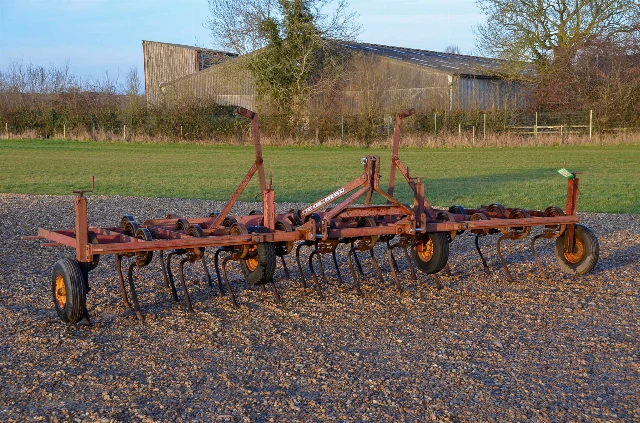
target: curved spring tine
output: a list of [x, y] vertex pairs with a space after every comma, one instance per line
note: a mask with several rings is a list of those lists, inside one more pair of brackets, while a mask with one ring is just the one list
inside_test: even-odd
[[274, 281], [273, 282], [273, 278], [269, 283], [271, 287], [274, 298], [277, 304], [282, 304], [282, 300], [280, 295], [278, 291]]
[[317, 253], [318, 262], [319, 264], [320, 274], [324, 282], [325, 280], [326, 282], [326, 277], [325, 275], [324, 268], [322, 260], [322, 255], [319, 253]]
[[391, 245], [389, 241], [387, 241], [386, 246], [387, 244], [388, 254], [390, 251], [390, 256], [391, 260], [390, 261], [390, 267], [393, 267], [397, 273], [401, 273], [396, 259], [394, 254], [393, 253], [393, 249], [394, 249], [400, 246], [398, 245]]
[[413, 262], [408, 252], [408, 247], [401, 248], [404, 252], [405, 257], [407, 262], [409, 266], [410, 272], [411, 275], [413, 280], [417, 282], [417, 277], [413, 264]]
[[115, 254], [116, 260], [116, 269], [118, 274], [121, 294], [124, 304], [126, 308], [130, 308], [131, 306], [128, 299], [125, 286], [124, 277], [122, 271], [122, 255], [118, 253]]
[[485, 258], [480, 248], [479, 243], [479, 239], [481, 235], [476, 235], [475, 238], [475, 247], [482, 261], [483, 266], [486, 273], [491, 273], [491, 272], [488, 266]]
[[225, 251], [221, 248], [220, 248], [215, 252], [214, 257], [214, 267], [216, 272], [218, 283], [218, 287], [221, 295], [225, 295], [224, 288], [222, 282], [222, 280], [219, 268], [219, 256], [222, 251]]
[[343, 281], [341, 275], [341, 274], [337, 260], [336, 254], [336, 250], [334, 249], [332, 252], [332, 257], [333, 261], [336, 271], [338, 282], [339, 285], [342, 285]]
[[371, 258], [377, 273], [380, 285], [381, 284], [383, 284], [383, 278], [381, 270], [374, 253], [374, 249], [372, 248], [369, 250]]
[[162, 272], [163, 274], [164, 285], [167, 290], [170, 286], [165, 266], [164, 257], [164, 250], [160, 250], [159, 256]]
[[446, 276], [451, 277], [452, 274], [450, 265], [448, 264], [450, 263], [446, 263], [446, 264], [443, 270]]
[[89, 312], [88, 311], [85, 306], [83, 313], [83, 321], [84, 321], [86, 326], [93, 326], [93, 324], [90, 318]]
[[168, 277], [169, 282], [171, 289], [173, 300], [177, 302], [179, 300], [176, 289], [173, 276], [171, 269], [171, 264], [170, 262], [172, 257], [177, 254], [174, 252], [172, 252], [167, 255], [166, 262], [166, 269]]
[[501, 245], [501, 241], [505, 239], [508, 239], [509, 237], [505, 235], [503, 235], [498, 239], [497, 244], [497, 252], [503, 266], [503, 268], [507, 276], [507, 278], [509, 282], [513, 282], [513, 279], [510, 272], [506, 262], [502, 254], [500, 246]]
[[226, 285], [230, 295], [232, 304], [234, 307], [239, 308], [239, 306], [237, 302], [229, 281], [227, 277], [226, 268], [226, 266], [227, 262], [232, 258], [230, 257], [226, 257], [222, 262], [222, 268], [221, 266], [222, 273], [222, 277], [224, 280], [225, 285]]
[[300, 250], [304, 244], [305, 243], [299, 243], [296, 248], [296, 259], [298, 266], [300, 281], [303, 288], [307, 288], [307, 286], [304, 274], [300, 260]]
[[444, 288], [444, 287], [439, 276], [435, 273], [432, 274], [437, 289], [440, 290]]
[[396, 288], [399, 290], [403, 289], [402, 288], [399, 281], [397, 264], [393, 255], [393, 249], [396, 246], [392, 247], [387, 243], [387, 256], [389, 263], [392, 275], [395, 281]]
[[349, 250], [348, 255], [348, 261], [351, 271], [355, 286], [358, 295], [363, 296], [363, 294], [361, 290], [360, 283], [353, 265], [352, 255], [354, 255], [358, 247], [353, 247]]
[[179, 265], [180, 277], [181, 285], [183, 290], [184, 296], [188, 311], [193, 313], [194, 312], [189, 294], [186, 285], [184, 275], [184, 265], [189, 259], [186, 257], [181, 260]]
[[[319, 280], [315, 272], [313, 265], [313, 257], [316, 255], [320, 256], [317, 252], [317, 248], [310, 254], [309, 259], [309, 268], [314, 280], [315, 287], [319, 297], [323, 299], [324, 299], [324, 295], [323, 295]], [[320, 261], [321, 263], [321, 258]], [[324, 280], [324, 275], [323, 278]]]
[[138, 319], [141, 323], [144, 323], [144, 319], [141, 313], [141, 310], [139, 304], [135, 287], [133, 280], [133, 269], [136, 265], [135, 261], [130, 264], [128, 271], [128, 279], [130, 287], [133, 302], [135, 311], [136, 311], [136, 315]]
[[290, 281], [290, 276], [289, 272], [284, 256], [279, 257], [281, 258], [282, 266], [284, 271], [285, 277], [288, 280], [286, 281]]
[[204, 253], [203, 254], [201, 258], [202, 263], [205, 273], [208, 284], [212, 289], [213, 287], [213, 285], [211, 277], [205, 258]]
[[361, 275], [364, 276], [364, 272], [360, 261], [359, 258], [355, 252], [359, 249], [356, 247], [354, 247], [354, 241], [351, 241], [351, 248], [354, 252], [354, 256], [357, 267]]
[[535, 236], [534, 236], [531, 242], [531, 249], [536, 263], [539, 270], [542, 275], [542, 276], [546, 278], [546, 274], [535, 249], [535, 242], [539, 239], [547, 236], [544, 232]]

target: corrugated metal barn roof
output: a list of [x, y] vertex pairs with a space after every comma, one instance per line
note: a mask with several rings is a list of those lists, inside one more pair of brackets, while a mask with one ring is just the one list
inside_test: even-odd
[[456, 75], [489, 76], [496, 76], [504, 66], [506, 62], [502, 60], [496, 59], [473, 56], [414, 49], [374, 44], [350, 42], [341, 42], [340, 44], [348, 49], [381, 56], [417, 65], [431, 68], [446, 73]]

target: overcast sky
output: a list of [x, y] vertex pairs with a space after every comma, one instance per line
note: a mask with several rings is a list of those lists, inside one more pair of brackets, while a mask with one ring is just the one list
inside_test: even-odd
[[[19, 61], [47, 66], [51, 64], [58, 66], [68, 63], [72, 73], [85, 78], [102, 78], [107, 70], [111, 77], [118, 77], [122, 82], [131, 67], [136, 67], [142, 77], [143, 64], [141, 40], [146, 40], [212, 47], [213, 41], [203, 25], [209, 15], [208, 0], [0, 0], [0, 70], [5, 70], [10, 62]], [[351, 0], [351, 8], [357, 12], [363, 30], [359, 41], [421, 49], [443, 51], [448, 45], [457, 45], [462, 54], [474, 53], [474, 35], [471, 29], [483, 20], [473, 0], [453, 1], [417, 1], [395, 2], [387, 0]]]

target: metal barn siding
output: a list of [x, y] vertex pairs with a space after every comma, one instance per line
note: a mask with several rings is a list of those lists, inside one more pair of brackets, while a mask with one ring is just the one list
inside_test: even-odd
[[236, 56], [235, 54], [200, 48], [175, 44], [155, 42], [143, 40], [145, 87], [146, 98], [147, 104], [158, 105], [162, 100], [160, 86], [164, 83], [170, 82], [185, 76], [197, 73], [201, 70]]

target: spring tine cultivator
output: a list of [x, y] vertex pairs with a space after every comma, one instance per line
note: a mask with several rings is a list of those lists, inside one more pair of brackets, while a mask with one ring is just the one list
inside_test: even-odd
[[[397, 115], [394, 131], [390, 172], [387, 190], [381, 189], [381, 161], [379, 156], [367, 155], [361, 159], [362, 174], [304, 208], [283, 213], [275, 213], [275, 193], [265, 176], [257, 114], [239, 107], [236, 113], [250, 120], [255, 154], [254, 162], [230, 198], [220, 211], [201, 217], [181, 217], [171, 214], [164, 218], [147, 220], [140, 224], [131, 216], [123, 216], [118, 226], [103, 228], [89, 226], [87, 219], [87, 200], [84, 194], [94, 189], [75, 191], [75, 228], [65, 230], [38, 229], [38, 235], [26, 238], [48, 240], [47, 245], [63, 245], [75, 248], [75, 258], [57, 261], [52, 272], [51, 285], [55, 309], [64, 323], [73, 324], [84, 318], [87, 322], [86, 296], [89, 289], [88, 275], [98, 264], [100, 255], [114, 254], [123, 304], [128, 308], [133, 307], [139, 320], [144, 320], [134, 279], [134, 269], [148, 266], [157, 252], [162, 270], [163, 285], [175, 301], [180, 301], [173, 270], [177, 268], [181, 294], [187, 311], [194, 311], [184, 272], [185, 266], [201, 262], [207, 284], [216, 292], [206, 259], [206, 248], [213, 252], [213, 262], [219, 295], [228, 295], [233, 306], [239, 307], [228, 274], [228, 264], [236, 261], [249, 285], [264, 287], [268, 283], [276, 301], [280, 302], [280, 295], [273, 279], [279, 257], [286, 280], [291, 280], [285, 258], [294, 252], [301, 287], [306, 289], [311, 282], [318, 297], [324, 298], [329, 273], [334, 275], [339, 285], [345, 284], [345, 276], [350, 273], [352, 289], [359, 295], [364, 295], [365, 273], [361, 254], [366, 253], [380, 285], [385, 284], [382, 270], [375, 254], [376, 245], [386, 246], [386, 257], [395, 287], [401, 291], [399, 258], [406, 261], [411, 278], [417, 282], [416, 266], [422, 273], [433, 275], [437, 289], [443, 287], [439, 272], [450, 275], [448, 263], [450, 243], [465, 232], [475, 237], [474, 243], [485, 271], [491, 272], [478, 241], [482, 238], [497, 234], [496, 251], [508, 281], [514, 280], [502, 251], [503, 242], [525, 239], [535, 226], [543, 230], [530, 240], [533, 256], [540, 273], [545, 275], [535, 249], [536, 240], [547, 239], [555, 241], [555, 255], [561, 270], [580, 275], [590, 272], [599, 258], [598, 242], [594, 232], [580, 223], [577, 215], [578, 175], [561, 168], [560, 173], [568, 179], [567, 201], [565, 211], [554, 205], [541, 211], [505, 207], [497, 203], [471, 208], [455, 205], [445, 209], [433, 208], [426, 199], [422, 180], [411, 175], [408, 168], [399, 158], [400, 132], [403, 120], [413, 114], [412, 109]], [[242, 193], [257, 172], [263, 209], [242, 216], [232, 216], [230, 212]], [[412, 194], [412, 204], [404, 204], [394, 197], [397, 176], [404, 178]], [[345, 251], [349, 272], [345, 272], [336, 254], [339, 249]], [[334, 272], [326, 269], [322, 258], [330, 254]], [[125, 258], [127, 267], [126, 283], [122, 268]], [[309, 254], [306, 260], [301, 256], [303, 251]], [[400, 250], [403, 258], [393, 253]], [[373, 204], [375, 197], [382, 204]], [[303, 264], [307, 265], [308, 279]]]

